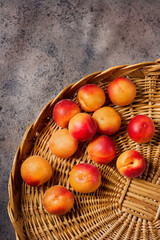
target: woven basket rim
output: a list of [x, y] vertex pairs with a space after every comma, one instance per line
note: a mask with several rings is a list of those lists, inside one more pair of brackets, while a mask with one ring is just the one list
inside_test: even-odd
[[53, 99], [46, 104], [40, 113], [35, 122], [32, 123], [26, 130], [24, 134], [20, 145], [17, 149], [13, 162], [9, 177], [8, 188], [9, 198], [8, 207], [7, 207], [10, 220], [15, 230], [16, 238], [19, 239], [27, 239], [23, 231], [23, 221], [21, 216], [17, 212], [17, 207], [15, 204], [18, 198], [17, 193], [15, 195], [16, 185], [17, 183], [15, 178], [17, 169], [17, 163], [20, 158], [22, 160], [25, 154], [23, 152], [24, 145], [28, 139], [33, 139], [38, 129], [39, 132], [43, 128], [44, 122], [44, 115], [48, 114], [50, 108], [52, 108], [55, 104], [55, 103], [61, 99], [72, 96], [76, 89], [80, 88], [83, 85], [89, 82], [90, 83], [94, 82], [96, 83], [106, 78], [111, 74], [114, 76], [126, 75], [137, 70], [144, 69], [149, 72], [153, 75], [159, 74], [160, 70], [160, 58], [153, 62], [144, 62], [131, 65], [120, 65], [109, 68], [105, 70], [92, 73], [83, 78], [76, 82], [71, 84], [66, 87]]

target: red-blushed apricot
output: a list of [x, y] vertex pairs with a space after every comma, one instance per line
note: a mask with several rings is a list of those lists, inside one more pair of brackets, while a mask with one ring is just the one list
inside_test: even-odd
[[154, 123], [153, 122], [151, 118], [145, 115], [138, 115], [131, 119], [128, 125], [128, 134], [131, 139], [136, 142], [141, 144], [142, 143], [146, 143], [150, 141], [154, 135], [155, 129]]
[[115, 158], [116, 154], [116, 150], [115, 145], [111, 138], [107, 137], [109, 136], [102, 135], [95, 138], [89, 143], [88, 148], [88, 153], [91, 159], [96, 162], [100, 164], [106, 164], [110, 162]]
[[97, 126], [96, 122], [89, 114], [85, 113], [79, 113], [73, 117], [69, 122], [68, 128], [69, 130], [70, 135], [75, 139], [81, 142], [83, 142], [91, 139], [95, 135], [97, 130]]
[[69, 182], [72, 188], [76, 191], [82, 193], [89, 193], [94, 191], [97, 190], [101, 183], [101, 174], [98, 168], [95, 166], [91, 164], [87, 163], [81, 163], [75, 166], [74, 166], [70, 173], [69, 180]]
[[94, 112], [92, 117], [96, 120], [98, 127], [98, 132], [101, 134], [107, 135], [111, 135], [115, 133], [120, 129], [121, 123], [121, 118], [119, 114], [111, 107], [108, 107], [106, 106], [99, 109]]
[[134, 178], [139, 176], [144, 172], [146, 165], [145, 161], [143, 157], [138, 151], [133, 150], [129, 150], [124, 152], [118, 157], [117, 162], [116, 164], [119, 171], [123, 176], [130, 178]]
[[78, 147], [78, 141], [72, 138], [69, 133], [68, 130], [69, 129], [60, 129], [53, 133], [49, 141], [49, 147], [53, 154], [58, 157], [63, 158], [68, 158], [72, 156], [76, 151]]
[[74, 202], [74, 197], [72, 193], [66, 188], [62, 186], [58, 185], [56, 185], [51, 187], [45, 192], [45, 193], [42, 200], [42, 203], [46, 211], [51, 214], [58, 215], [63, 215], [67, 213], [73, 206]]
[[59, 126], [63, 128], [66, 128], [68, 125], [69, 120], [75, 115], [81, 111], [78, 105], [73, 101], [69, 99], [63, 99], [56, 103], [53, 110], [53, 116], [55, 123]]
[[112, 103], [113, 103], [120, 106], [124, 106], [129, 104], [132, 103], [136, 95], [136, 88], [133, 82], [129, 79], [122, 77], [118, 77], [111, 82], [108, 87], [108, 95]]
[[48, 181], [52, 175], [52, 168], [50, 164], [45, 158], [38, 156], [30, 156], [22, 163], [21, 168], [21, 176], [25, 183], [31, 186], [36, 187], [41, 185]]
[[87, 112], [92, 112], [96, 110], [102, 106], [105, 102], [106, 97], [105, 94], [104, 90], [100, 87], [94, 84], [87, 84], [85, 85], [79, 89], [77, 96], [78, 101], [82, 109], [86, 111]]

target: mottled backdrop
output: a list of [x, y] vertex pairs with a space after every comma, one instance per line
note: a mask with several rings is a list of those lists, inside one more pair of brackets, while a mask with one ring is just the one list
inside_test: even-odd
[[46, 103], [56, 96], [64, 87], [95, 71], [103, 70], [109, 67], [124, 64], [132, 64], [147, 61], [154, 61], [160, 57], [160, 0], [88, 0], [86, 1], [72, 0], [0, 0], [0, 85], [1, 89], [0, 116], [0, 141], [1, 145], [0, 158], [0, 240], [15, 239], [14, 230], [11, 224], [7, 213], [8, 193], [7, 189], [9, 174], [11, 170], [14, 155], [18, 146], [20, 145], [22, 137], [27, 127], [35, 120]]

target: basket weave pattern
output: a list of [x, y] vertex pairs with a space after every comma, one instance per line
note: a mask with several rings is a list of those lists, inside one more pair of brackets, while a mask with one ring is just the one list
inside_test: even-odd
[[[50, 101], [44, 108], [37, 119], [25, 132], [22, 142], [16, 153], [9, 181], [9, 196], [8, 211], [10, 218], [15, 230], [17, 240], [30, 239], [54, 239], [58, 240], [73, 239], [115, 239], [144, 239], [155, 240], [160, 238], [160, 142], [160, 59], [155, 62], [139, 63], [140, 64], [118, 66], [110, 68], [102, 72], [96, 72], [65, 88], [55, 99]], [[117, 157], [124, 151], [131, 149], [139, 151], [144, 157], [146, 161], [146, 169], [141, 177], [134, 179], [127, 179], [120, 175], [116, 168], [116, 159], [107, 165], [101, 165], [94, 163], [89, 157], [86, 150], [88, 142], [79, 144], [78, 151], [68, 160], [55, 157], [49, 149], [48, 142], [53, 132], [59, 128], [54, 122], [52, 115], [54, 105], [60, 100], [64, 98], [69, 98], [73, 100], [77, 103], [77, 92], [80, 87], [86, 84], [91, 83], [97, 84], [107, 91], [108, 84], [115, 78], [125, 76], [131, 79], [135, 84], [137, 91], [136, 97], [133, 103], [127, 106], [123, 107], [116, 106], [107, 101], [106, 104], [114, 108], [120, 115], [122, 119], [122, 124], [120, 130], [111, 137], [116, 145]], [[81, 162], [86, 162], [94, 164], [100, 169], [102, 176], [102, 183], [97, 191], [89, 194], [83, 194], [73, 191], [68, 182], [69, 174], [73, 166]], [[39, 155], [46, 158], [52, 166], [53, 171], [53, 175], [49, 181], [43, 185], [37, 188], [30, 187], [23, 182], [20, 176], [20, 167], [22, 163], [27, 157], [33, 155]], [[63, 185], [73, 192], [75, 199], [75, 203], [70, 212], [63, 216], [56, 216], [48, 214], [44, 209], [42, 205], [42, 197], [44, 193], [50, 186], [56, 184]], [[139, 114], [145, 114], [153, 119], [155, 126], [155, 133], [153, 138], [148, 144], [138, 144], [129, 139], [127, 132], [127, 126], [130, 119]]]

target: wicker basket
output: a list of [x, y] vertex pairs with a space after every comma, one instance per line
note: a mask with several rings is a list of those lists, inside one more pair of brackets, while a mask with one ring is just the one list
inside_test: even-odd
[[[15, 230], [17, 240], [29, 239], [33, 240], [42, 239], [70, 240], [71, 239], [109, 239], [113, 240], [126, 239], [147, 239], [151, 240], [160, 239], [160, 165], [159, 161], [160, 149], [160, 76], [160, 58], [155, 62], [148, 62], [131, 65], [126, 65], [113, 67], [101, 72], [96, 72], [65, 88], [55, 99], [50, 101], [41, 112], [38, 118], [32, 125], [28, 127], [24, 135], [21, 145], [18, 149], [14, 159], [13, 165], [9, 180], [9, 196], [8, 211], [10, 218]], [[52, 111], [56, 102], [64, 98], [70, 98], [77, 103], [76, 94], [78, 89], [82, 86], [88, 83], [93, 83], [97, 84], [107, 91], [107, 87], [110, 81], [119, 76], [125, 76], [131, 79], [135, 83], [137, 91], [136, 97], [133, 103], [124, 107], [118, 107], [108, 102], [106, 103], [115, 108], [122, 118], [122, 124], [120, 130], [112, 138], [116, 144], [117, 156], [123, 151], [131, 149], [137, 150], [146, 158], [146, 170], [140, 178], [130, 179], [121, 176], [116, 168], [116, 159], [107, 165], [99, 165], [91, 161], [87, 154], [86, 147], [88, 143], [80, 144], [78, 150], [75, 155], [67, 160], [55, 157], [49, 149], [48, 142], [53, 132], [58, 129], [52, 118]], [[73, 166], [80, 162], [88, 162], [97, 165], [101, 172], [102, 176], [102, 183], [98, 190], [93, 193], [85, 194], [74, 192], [71, 188], [68, 181], [69, 173]], [[35, 188], [26, 185], [22, 180], [20, 174], [20, 168], [22, 161], [31, 155], [36, 155], [44, 156], [52, 166], [54, 174], [50, 181], [42, 186]], [[42, 197], [44, 193], [50, 186], [57, 184], [65, 186], [73, 192], [75, 198], [75, 202], [74, 206], [69, 213], [63, 216], [56, 216], [48, 214], [44, 209], [42, 205]], [[145, 114], [152, 118], [156, 129], [153, 139], [148, 144], [136, 144], [128, 137], [127, 130], [127, 125], [130, 119], [138, 114]]]

